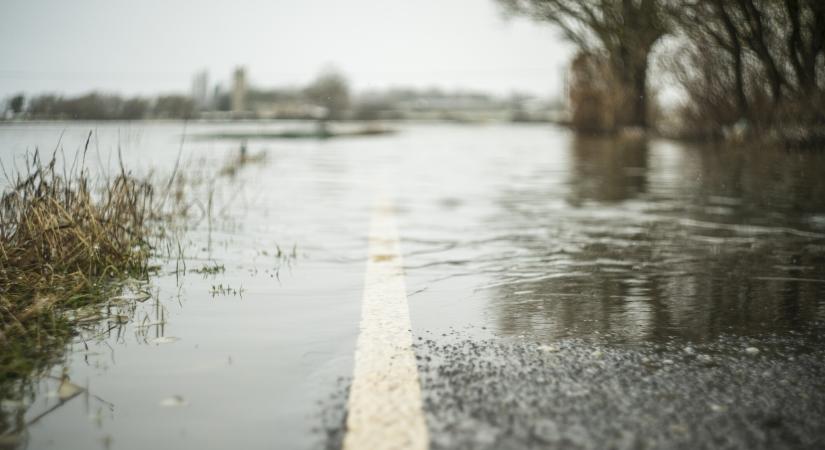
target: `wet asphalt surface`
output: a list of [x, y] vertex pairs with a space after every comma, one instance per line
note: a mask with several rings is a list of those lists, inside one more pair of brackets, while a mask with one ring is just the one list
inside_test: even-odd
[[729, 448], [733, 449], [818, 448], [825, 446], [825, 352], [820, 348], [802, 351], [794, 340], [760, 340], [731, 339], [696, 347], [676, 344], [627, 348], [602, 346], [573, 340], [547, 345], [502, 341], [464, 341], [442, 345], [426, 339], [417, 348], [423, 359], [420, 367], [433, 448], [468, 448], [511, 449], [519, 448], [614, 449], [658, 448]]
[[[416, 352], [432, 449], [513, 449], [536, 448], [565, 449], [822, 449], [825, 445], [825, 348], [817, 335], [751, 338], [721, 337], [713, 342], [697, 345], [679, 341], [657, 344], [614, 345], [571, 339], [543, 345], [517, 338], [477, 340], [458, 333], [446, 336], [425, 333], [416, 337]], [[322, 406], [324, 427], [320, 431], [326, 448], [339, 448], [344, 429], [347, 379], [341, 379], [338, 393]]]

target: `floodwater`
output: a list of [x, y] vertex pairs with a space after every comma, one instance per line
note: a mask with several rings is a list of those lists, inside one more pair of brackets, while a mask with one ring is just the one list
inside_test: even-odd
[[[414, 335], [437, 339], [515, 339], [546, 344], [572, 339], [605, 344], [640, 345], [678, 342], [693, 346], [730, 338], [778, 337], [807, 345], [825, 326], [825, 155], [758, 149], [725, 150], [670, 142], [577, 137], [563, 129], [545, 125], [395, 124], [398, 134], [321, 140], [248, 140], [249, 153], [266, 152], [267, 162], [242, 167], [233, 175], [208, 177], [238, 151], [239, 142], [198, 138], [198, 134], [281, 129], [310, 124], [256, 123], [52, 123], [0, 126], [0, 158], [7, 170], [28, 150], [62, 147], [70, 159], [92, 135], [86, 161], [91, 170], [112, 171], [119, 146], [125, 165], [140, 173], [170, 173], [181, 155], [180, 170], [190, 178], [193, 224], [182, 240], [186, 272], [174, 258], [157, 260], [165, 269], [147, 287], [152, 297], [129, 312], [127, 323], [91, 327], [67, 347], [48, 377], [29, 380], [22, 398], [2, 402], [3, 422], [26, 430], [10, 447], [38, 449], [149, 448], [318, 448], [328, 444], [326, 433], [331, 405], [338, 405], [351, 373], [358, 326], [370, 214], [376, 196], [392, 197], [399, 225]], [[63, 371], [87, 392], [62, 403], [57, 381]], [[197, 273], [201, 269], [218, 266], [218, 273]]]

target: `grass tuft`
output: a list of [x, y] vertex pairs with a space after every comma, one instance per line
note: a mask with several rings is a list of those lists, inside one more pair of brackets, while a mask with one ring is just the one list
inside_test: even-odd
[[49, 313], [94, 303], [105, 298], [111, 290], [111, 281], [129, 278], [146, 278], [150, 269], [148, 264], [151, 248], [149, 241], [151, 220], [155, 217], [154, 192], [151, 185], [128, 174], [122, 167], [119, 175], [94, 183], [84, 169], [69, 174], [56, 170], [56, 156], [44, 163], [36, 151], [0, 198], [0, 344], [17, 334], [37, 333], [36, 325], [49, 317]]

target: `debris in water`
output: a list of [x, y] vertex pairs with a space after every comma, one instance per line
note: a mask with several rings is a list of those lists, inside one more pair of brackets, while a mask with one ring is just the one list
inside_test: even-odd
[[85, 389], [77, 385], [70, 382], [68, 377], [64, 376], [62, 379], [57, 391], [57, 396], [61, 401], [65, 401], [70, 399], [77, 395]]
[[175, 395], [161, 400], [159, 404], [161, 407], [170, 408], [183, 407], [188, 405], [188, 403], [181, 395]]
[[745, 353], [751, 355], [756, 355], [760, 353], [760, 351], [758, 348], [754, 347], [749, 347], [745, 349]]
[[163, 336], [151, 340], [150, 342], [154, 344], [165, 344], [177, 342], [181, 339], [177, 337], [167, 336]]
[[115, 322], [121, 324], [126, 323], [128, 322], [130, 318], [128, 315], [122, 314], [117, 314], [112, 316]]
[[155, 321], [153, 322], [147, 322], [134, 325], [134, 328], [138, 329], [147, 328], [155, 326], [159, 326], [167, 324], [166, 323], [166, 321]]
[[128, 292], [121, 295], [110, 298], [110, 302], [117, 303], [122, 303], [143, 302], [151, 298], [152, 296], [150, 292], [143, 290], [138, 290], [134, 292]]
[[106, 435], [100, 438], [101, 443], [103, 447], [105, 450], [109, 450], [112, 446], [114, 440], [111, 435]]

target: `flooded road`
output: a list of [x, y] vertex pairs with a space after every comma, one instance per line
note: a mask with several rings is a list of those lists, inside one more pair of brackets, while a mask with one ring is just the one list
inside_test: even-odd
[[[702, 341], [724, 334], [747, 335], [798, 330], [825, 319], [822, 300], [825, 293], [823, 265], [825, 159], [820, 155], [791, 155], [773, 151], [759, 154], [687, 147], [667, 142], [623, 142], [582, 138], [530, 128], [519, 132], [527, 141], [502, 153], [505, 143], [479, 139], [479, 143], [466, 142], [468, 156], [460, 164], [440, 167], [426, 186], [408, 187], [409, 221], [404, 228], [412, 290], [449, 289], [450, 284], [469, 288], [456, 294], [473, 298], [464, 302], [431, 300], [447, 308], [476, 304], [485, 324], [501, 335], [526, 335], [547, 340], [568, 337], [598, 338], [601, 334], [612, 342], [664, 341], [674, 337]], [[469, 313], [458, 310], [445, 316], [465, 316]], [[423, 200], [421, 192], [440, 192]], [[472, 280], [451, 281], [456, 276]]]
[[[92, 129], [93, 170], [115, 166], [118, 145], [127, 166], [141, 172], [172, 170], [179, 153], [193, 186], [195, 222], [182, 241], [185, 272], [173, 258], [158, 260], [164, 271], [146, 287], [152, 298], [138, 305], [123, 325], [92, 328], [66, 346], [46, 376], [4, 387], [3, 419], [6, 429], [24, 427], [22, 438], [5, 442], [10, 448], [324, 448], [340, 444], [361, 312], [371, 210], [379, 184], [394, 201], [412, 327], [432, 448], [560, 448], [763, 447], [816, 448], [825, 438], [816, 418], [825, 414], [822, 338], [825, 327], [825, 155], [756, 149], [726, 150], [669, 142], [576, 137], [564, 129], [543, 125], [397, 124], [398, 134], [313, 141], [249, 139], [249, 152], [266, 152], [267, 160], [211, 181], [197, 174], [216, 171], [241, 145], [236, 141], [197, 138], [199, 134], [280, 129], [302, 124], [71, 123], [0, 126], [0, 157], [6, 169], [29, 148], [53, 149], [59, 140], [68, 155], [80, 149]], [[60, 400], [59, 377], [64, 372], [87, 392], [67, 401]]]

